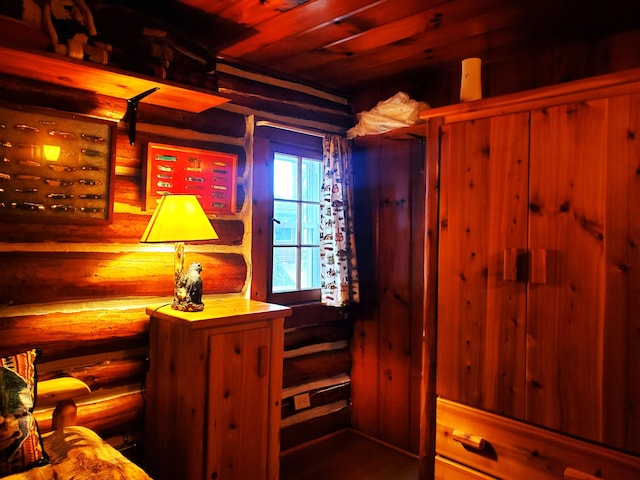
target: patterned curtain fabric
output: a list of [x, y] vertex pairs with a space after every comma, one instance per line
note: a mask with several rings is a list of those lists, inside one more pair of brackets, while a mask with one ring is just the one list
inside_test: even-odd
[[321, 294], [322, 303], [329, 306], [344, 307], [350, 303], [359, 301], [359, 286], [353, 223], [353, 192], [350, 145], [346, 139], [338, 136], [326, 136], [323, 141], [323, 152], [324, 174], [320, 208]]

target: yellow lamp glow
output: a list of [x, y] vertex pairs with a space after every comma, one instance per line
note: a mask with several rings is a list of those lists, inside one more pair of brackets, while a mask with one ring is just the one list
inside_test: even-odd
[[45, 160], [52, 162], [56, 162], [60, 156], [61, 147], [57, 145], [49, 145], [45, 144], [43, 147], [43, 153]]
[[197, 264], [193, 264], [186, 274], [184, 270], [184, 242], [193, 241], [216, 240], [218, 236], [195, 195], [166, 195], [161, 198], [141, 238], [141, 243], [164, 243], [175, 242], [174, 273], [174, 300], [171, 308], [186, 311], [199, 311], [204, 309], [204, 305], [201, 300], [202, 286], [199, 274], [202, 268]]

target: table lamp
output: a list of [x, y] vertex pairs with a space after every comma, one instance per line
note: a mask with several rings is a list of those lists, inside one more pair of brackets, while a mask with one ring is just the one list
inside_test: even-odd
[[172, 305], [173, 309], [184, 311], [201, 311], [205, 308], [202, 299], [202, 281], [200, 275], [202, 269], [200, 263], [192, 263], [186, 273], [184, 269], [184, 242], [192, 241], [215, 240], [218, 236], [195, 195], [164, 195], [160, 200], [141, 238], [141, 243], [175, 243], [174, 272], [174, 297]]

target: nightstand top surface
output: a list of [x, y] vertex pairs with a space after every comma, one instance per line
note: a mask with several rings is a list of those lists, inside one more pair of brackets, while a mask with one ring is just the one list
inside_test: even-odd
[[233, 295], [212, 295], [203, 297], [204, 310], [197, 312], [185, 312], [172, 309], [170, 302], [146, 306], [146, 313], [152, 317], [158, 318], [187, 326], [192, 329], [207, 328], [223, 324], [238, 323], [286, 317], [291, 315], [291, 309], [286, 306], [256, 301]]

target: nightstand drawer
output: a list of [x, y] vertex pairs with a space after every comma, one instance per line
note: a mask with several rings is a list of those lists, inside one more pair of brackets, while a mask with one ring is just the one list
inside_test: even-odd
[[[483, 473], [500, 479], [527, 480], [541, 479], [584, 480], [640, 480], [640, 458], [571, 438], [540, 428], [439, 398], [437, 405], [436, 454]], [[475, 478], [461, 476], [452, 478]]]

